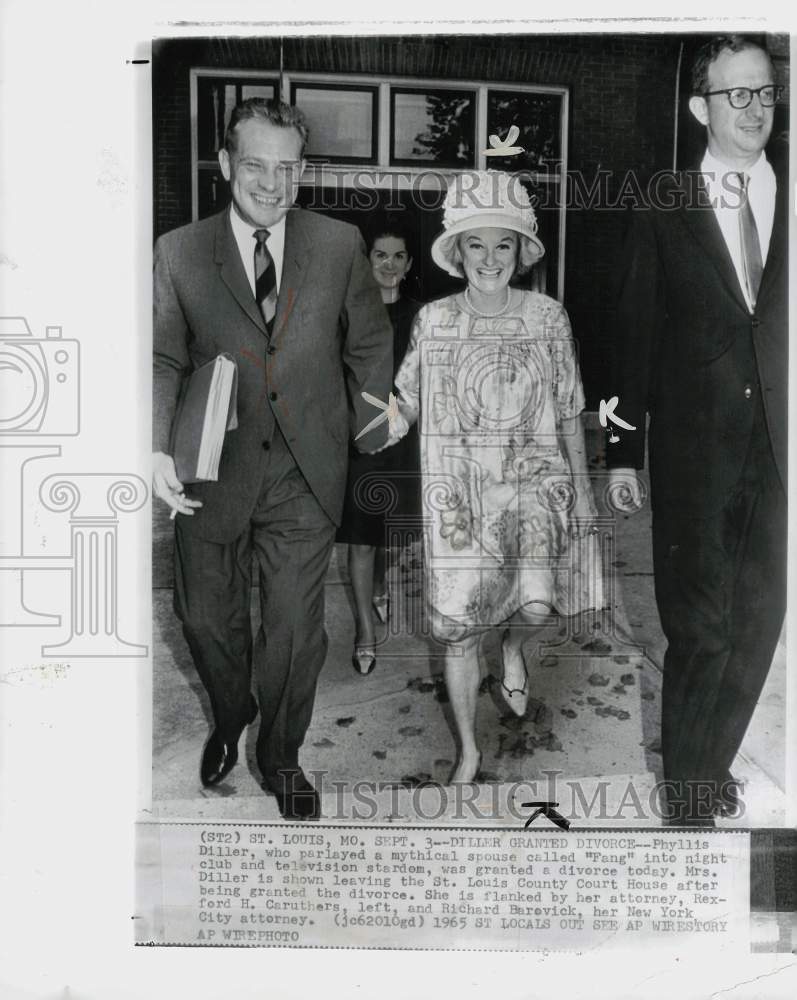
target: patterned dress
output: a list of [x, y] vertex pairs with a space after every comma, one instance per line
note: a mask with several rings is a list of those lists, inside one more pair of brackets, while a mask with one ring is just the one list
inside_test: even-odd
[[514, 290], [505, 314], [495, 318], [480, 317], [469, 309], [462, 295], [449, 297], [423, 306], [415, 319], [409, 349], [395, 379], [403, 398], [419, 416], [425, 548], [428, 594], [433, 629], [442, 635], [463, 634], [506, 621], [520, 606], [533, 605], [537, 611], [570, 614], [596, 606], [594, 592], [574, 561], [569, 546], [568, 513], [574, 498], [570, 467], [561, 447], [562, 421], [583, 411], [584, 400], [567, 313], [556, 300], [539, 293]]

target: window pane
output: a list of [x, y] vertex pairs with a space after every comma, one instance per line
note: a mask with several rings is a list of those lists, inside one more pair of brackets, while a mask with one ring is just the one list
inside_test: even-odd
[[[506, 157], [488, 156], [488, 167], [512, 171], [525, 170], [537, 170], [547, 172], [558, 172], [561, 155], [561, 94], [518, 93], [490, 90], [488, 96], [488, 137], [495, 134], [501, 141], [505, 140], [512, 125], [517, 126], [519, 134], [513, 145], [523, 147], [524, 152]], [[488, 138], [488, 149], [492, 146]]]
[[236, 99], [236, 89], [234, 85], [227, 84], [222, 78], [205, 78], [197, 80], [197, 122], [198, 156], [200, 160], [214, 160], [218, 151], [222, 147], [227, 123]]
[[269, 100], [273, 99], [275, 95], [275, 89], [273, 85], [264, 85], [258, 84], [252, 85], [244, 84], [241, 88], [241, 99], [244, 100], [257, 97]]
[[465, 168], [474, 165], [474, 96], [472, 92], [445, 90], [413, 91], [391, 88], [392, 110], [391, 162], [397, 164], [411, 164], [417, 162], [435, 163], [444, 166]]
[[375, 161], [375, 90], [315, 87], [298, 84], [292, 87], [293, 101], [304, 113], [307, 119], [310, 131], [307, 153], [309, 157], [347, 162], [358, 161]]
[[214, 168], [206, 167], [200, 167], [197, 174], [197, 218], [202, 219], [222, 209], [230, 200], [229, 186], [225, 181], [218, 166]]
[[207, 77], [199, 77], [197, 84], [197, 125], [198, 157], [200, 161], [215, 161], [219, 149], [223, 147], [225, 132], [240, 92], [242, 100], [251, 97], [263, 97], [269, 99], [275, 97], [275, 85], [271, 83], [237, 81], [233, 78]]

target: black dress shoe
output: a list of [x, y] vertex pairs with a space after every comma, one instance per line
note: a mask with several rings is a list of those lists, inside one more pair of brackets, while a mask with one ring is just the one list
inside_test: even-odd
[[238, 749], [237, 742], [227, 742], [222, 740], [215, 729], [204, 749], [201, 764], [201, 779], [203, 786], [208, 787], [213, 786], [221, 782], [237, 763], [238, 757]]
[[714, 828], [716, 825], [713, 816], [709, 817], [696, 817], [688, 814], [687, 816], [666, 818], [666, 826], [690, 828]]
[[723, 818], [740, 818], [744, 813], [744, 806], [742, 800], [742, 794], [744, 787], [743, 782], [734, 779], [730, 772], [726, 772], [723, 780], [718, 783], [714, 803], [714, 815]]
[[319, 819], [321, 814], [319, 794], [307, 779], [302, 769], [287, 771], [283, 771], [273, 778], [264, 780], [263, 789], [275, 796], [281, 816], [285, 819], [299, 821]]
[[[200, 773], [203, 786], [210, 787], [221, 782], [237, 763], [238, 757], [238, 740], [240, 736], [233, 742], [223, 740], [215, 728], [205, 747], [203, 754]], [[246, 721], [247, 725], [252, 723], [256, 717], [258, 710], [258, 706], [254, 697], [250, 693], [250, 700]]]
[[665, 800], [666, 806], [663, 818], [665, 825], [675, 827], [712, 828], [716, 825], [714, 820], [716, 796], [715, 790], [717, 786], [707, 780], [689, 779], [670, 779], [666, 782], [667, 788]]

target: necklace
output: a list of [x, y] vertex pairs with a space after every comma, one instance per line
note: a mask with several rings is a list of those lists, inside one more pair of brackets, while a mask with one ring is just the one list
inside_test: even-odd
[[473, 303], [470, 296], [470, 285], [465, 289], [464, 298], [470, 309], [478, 315], [487, 318], [491, 318], [499, 316], [505, 312], [511, 299], [511, 289], [506, 285], [507, 294], [505, 303], [498, 311], [489, 313], [482, 310], [477, 309]]

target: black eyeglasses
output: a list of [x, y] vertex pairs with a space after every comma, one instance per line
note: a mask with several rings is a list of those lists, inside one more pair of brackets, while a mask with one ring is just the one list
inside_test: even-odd
[[719, 90], [702, 94], [705, 97], [723, 94], [727, 95], [730, 105], [735, 109], [743, 109], [748, 107], [751, 103], [754, 95], [758, 95], [762, 107], [769, 107], [774, 106], [783, 93], [784, 87], [780, 85], [768, 85], [755, 89], [741, 87]]

